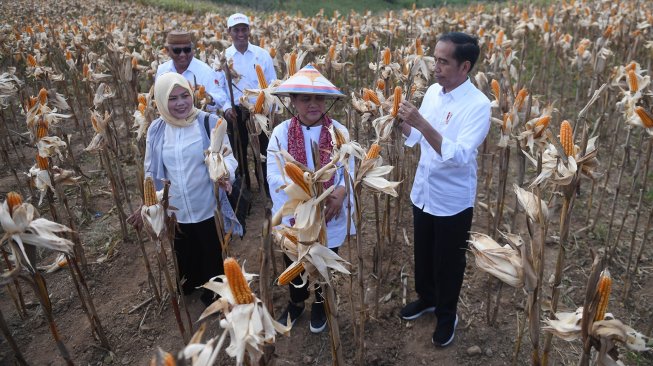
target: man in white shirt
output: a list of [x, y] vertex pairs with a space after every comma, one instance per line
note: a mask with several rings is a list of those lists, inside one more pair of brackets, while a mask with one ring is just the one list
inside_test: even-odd
[[407, 100], [401, 103], [398, 116], [403, 122], [401, 126], [403, 134], [407, 137], [405, 144], [410, 147], [419, 143], [421, 153], [411, 193], [414, 221], [415, 288], [419, 298], [401, 309], [401, 317], [407, 320], [415, 319], [427, 312], [434, 312], [438, 321], [431, 340], [436, 346], [445, 347], [453, 341], [457, 322], [457, 303], [462, 285], [466, 262], [467, 242], [472, 221], [477, 182], [477, 149], [484, 140], [489, 130], [490, 122], [490, 100], [472, 84], [468, 76], [478, 58], [480, 51], [477, 39], [463, 33], [453, 32], [440, 36], [435, 48], [435, 76], [437, 83], [430, 86], [425, 95], [419, 110]]
[[[239, 172], [244, 176], [248, 189], [251, 186], [247, 161], [248, 134], [246, 124], [249, 115], [247, 109], [241, 108], [239, 100], [245, 89], [255, 89], [259, 88], [255, 65], [259, 64], [262, 68], [268, 85], [277, 78], [272, 59], [267, 51], [249, 43], [250, 25], [248, 17], [240, 13], [235, 13], [228, 18], [228, 32], [232, 40], [232, 45], [226, 49], [225, 56], [227, 60], [233, 60], [233, 67], [241, 77], [237, 82], [232, 82], [231, 87], [226, 80], [221, 84], [224, 94], [229, 97], [223, 107], [225, 117], [229, 123], [228, 133], [232, 146], [238, 146], [235, 152], [239, 162]], [[258, 137], [261, 152], [266, 152], [269, 138], [262, 132]], [[265, 180], [267, 173], [266, 164], [262, 163], [263, 175], [259, 183], [267, 190], [268, 186]], [[238, 127], [239, 143], [234, 142], [234, 125]], [[269, 126], [271, 130], [275, 126]]]
[[212, 101], [207, 107], [207, 111], [214, 112], [228, 101], [223, 89], [219, 85], [219, 75], [212, 68], [202, 61], [194, 57], [194, 47], [191, 34], [187, 31], [173, 30], [167, 34], [165, 47], [167, 52], [171, 59], [160, 65], [157, 69], [156, 77], [167, 72], [175, 72], [181, 74], [185, 79], [189, 81], [194, 88], [199, 85], [204, 85], [206, 92], [211, 96]]

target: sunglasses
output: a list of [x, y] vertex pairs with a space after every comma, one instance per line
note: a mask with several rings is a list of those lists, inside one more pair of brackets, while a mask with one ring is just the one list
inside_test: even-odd
[[172, 48], [172, 52], [176, 55], [178, 55], [182, 53], [182, 50], [185, 54], [189, 54], [192, 50], [192, 48], [190, 47], [183, 47], [179, 48], [176, 47]]

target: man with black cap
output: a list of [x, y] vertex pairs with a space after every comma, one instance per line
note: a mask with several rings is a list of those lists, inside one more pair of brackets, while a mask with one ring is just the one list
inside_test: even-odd
[[[241, 77], [237, 82], [232, 81], [231, 87], [227, 82], [221, 83], [224, 95], [228, 96], [223, 107], [225, 117], [229, 123], [229, 136], [232, 146], [238, 146], [236, 155], [239, 159], [239, 171], [244, 175], [247, 186], [251, 188], [247, 158], [248, 135], [246, 124], [248, 117], [247, 109], [240, 109], [239, 100], [245, 89], [258, 89], [258, 79], [255, 69], [256, 64], [261, 66], [268, 84], [277, 79], [276, 72], [273, 65], [273, 61], [269, 53], [262, 48], [249, 43], [250, 23], [247, 15], [236, 13], [229, 17], [227, 23], [229, 35], [233, 44], [225, 50], [225, 56], [227, 60], [233, 60], [233, 68]], [[262, 132], [259, 136], [260, 152], [267, 151], [268, 137]], [[235, 143], [233, 134], [234, 125], [237, 125], [240, 144]], [[263, 162], [263, 182], [259, 182], [267, 190], [265, 179], [267, 168]]]
[[175, 72], [180, 74], [194, 86], [203, 85], [206, 91], [214, 101], [208, 105], [207, 109], [212, 112], [216, 110], [226, 102], [227, 98], [222, 88], [219, 87], [219, 75], [212, 68], [202, 61], [194, 57], [194, 48], [191, 33], [187, 31], [177, 30], [172, 30], [167, 34], [165, 48], [171, 59], [158, 67], [156, 77], [167, 72]]

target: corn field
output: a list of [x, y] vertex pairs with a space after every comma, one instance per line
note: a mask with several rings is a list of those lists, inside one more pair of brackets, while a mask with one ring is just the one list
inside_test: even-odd
[[[179, 279], [171, 245], [175, 222], [168, 212], [168, 186], [158, 193], [143, 173], [146, 127], [158, 116], [151, 89], [157, 66], [169, 59], [164, 49], [165, 33], [174, 28], [192, 31], [196, 56], [219, 72], [228, 66], [223, 51], [231, 44], [225, 23], [233, 9], [216, 7], [213, 13], [183, 14], [130, 2], [103, 0], [32, 1], [5, 3], [0, 26], [0, 199], [1, 246], [0, 357], [1, 364], [138, 364], [165, 365], [298, 364], [369, 365], [422, 364], [642, 365], [653, 363], [652, 255], [653, 225], [653, 88], [650, 83], [653, 55], [653, 1], [562, 1], [549, 4], [487, 3], [462, 7], [416, 8], [380, 14], [340, 13], [301, 16], [282, 13], [250, 13], [251, 41], [271, 54], [279, 80], [247, 92], [242, 104], [251, 110], [253, 133], [289, 117], [271, 91], [305, 65], [312, 64], [348, 97], [336, 103], [329, 114], [349, 128], [349, 138], [333, 131], [333, 162], [313, 172], [287, 161], [283, 163], [289, 186], [296, 189], [286, 208], [296, 210], [297, 203], [315, 205], [306, 227], [280, 228], [262, 188], [254, 185], [254, 204], [242, 240], [220, 230], [226, 276], [204, 285], [222, 297], [205, 309], [198, 299], [178, 294]], [[433, 52], [439, 34], [458, 30], [479, 37], [482, 55], [469, 77], [492, 102], [492, 127], [478, 154], [478, 191], [455, 342], [448, 348], [436, 350], [430, 342], [435, 317], [407, 323], [398, 316], [402, 306], [414, 299], [411, 201], [409, 195], [420, 152], [403, 147], [396, 107], [404, 98], [419, 106], [426, 89], [435, 81]], [[327, 250], [320, 198], [329, 193], [317, 183], [328, 179], [334, 165], [353, 157], [356, 167], [346, 188], [355, 196], [349, 211], [358, 235], [349, 237], [337, 255]], [[308, 333], [306, 315], [289, 330], [274, 321], [287, 300], [286, 282], [297, 275], [324, 286], [329, 330], [318, 336]], [[146, 230], [137, 231], [128, 224], [128, 217], [139, 209], [146, 219]], [[196, 107], [206, 107], [205, 90], [195, 89]], [[206, 157], [220, 161], [223, 150], [213, 144]], [[281, 254], [285, 253], [295, 262], [286, 269]]]

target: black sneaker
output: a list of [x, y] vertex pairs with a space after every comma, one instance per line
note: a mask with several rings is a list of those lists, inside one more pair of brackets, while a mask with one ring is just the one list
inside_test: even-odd
[[288, 318], [290, 315], [291, 327], [295, 323], [298, 318], [304, 313], [305, 307], [296, 305], [290, 301], [287, 307], [278, 320], [279, 323], [287, 327]]
[[314, 303], [312, 304], [310, 325], [310, 329], [312, 333], [320, 333], [325, 329], [327, 324], [327, 320], [324, 308], [324, 302]]
[[426, 313], [435, 311], [435, 306], [430, 305], [425, 302], [421, 299], [412, 302], [403, 307], [400, 312], [402, 319], [407, 320], [412, 320], [416, 319]]
[[443, 321], [441, 322], [439, 318], [437, 324], [434, 334], [433, 332], [432, 343], [439, 347], [445, 347], [449, 345], [453, 341], [455, 333], [455, 329], [457, 325], [458, 321], [458, 317], [456, 314], [455, 319]]

